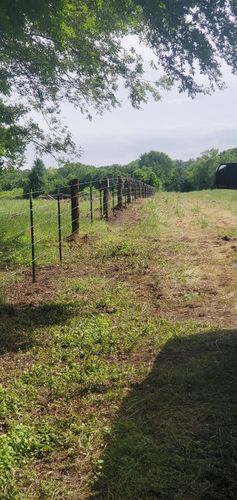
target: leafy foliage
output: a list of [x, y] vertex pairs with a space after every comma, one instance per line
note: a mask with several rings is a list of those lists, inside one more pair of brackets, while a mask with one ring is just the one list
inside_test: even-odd
[[169, 190], [173, 179], [174, 171], [174, 163], [169, 156], [161, 152], [152, 151], [141, 155], [139, 163], [141, 167], [145, 165], [149, 166], [160, 181], [161, 185], [165, 190]]
[[[235, 0], [201, 1], [170, 0], [166, 2], [155, 0], [120, 0], [116, 2], [112, 0], [84, 0], [77, 2], [70, 0], [18, 0], [2, 0], [0, 26], [1, 39], [0, 48], [0, 156], [19, 162], [27, 143], [31, 141], [36, 147], [49, 153], [74, 150], [70, 134], [60, 125], [58, 117], [61, 102], [64, 98], [90, 117], [91, 106], [101, 113], [103, 109], [118, 105], [117, 94], [118, 81], [122, 80], [129, 93], [132, 104], [137, 107], [146, 101], [149, 93], [159, 100], [161, 89], [177, 82], [180, 91], [187, 91], [192, 97], [201, 92], [209, 92], [223, 85], [220, 60], [223, 59], [236, 73], [237, 67], [236, 40], [236, 22], [237, 12]], [[133, 47], [126, 49], [123, 40], [127, 34], [135, 35], [144, 43], [153, 49], [155, 55], [152, 67], [158, 70], [159, 80], [153, 83], [144, 80], [144, 69], [142, 57]], [[28, 111], [33, 109], [44, 114], [51, 134], [43, 131], [37, 122], [28, 119]], [[203, 82], [199, 82], [196, 77], [197, 69], [203, 76]]]
[[212, 149], [205, 152], [200, 156], [187, 162], [176, 162], [176, 172], [174, 186], [174, 190], [181, 191], [192, 191], [213, 188], [215, 184], [215, 171], [219, 164], [223, 162], [237, 162], [237, 148], [232, 149], [221, 152], [215, 149]]
[[191, 159], [187, 161], [173, 160], [165, 153], [153, 151], [141, 155], [139, 159], [129, 163], [128, 165], [111, 165], [99, 168], [78, 163], [66, 163], [64, 166], [57, 169], [52, 167], [45, 169], [40, 159], [36, 160], [32, 170], [19, 170], [12, 167], [0, 170], [0, 191], [10, 191], [21, 188], [27, 194], [31, 189], [34, 191], [44, 190], [50, 193], [56, 193], [59, 186], [66, 193], [69, 188], [69, 182], [74, 178], [78, 178], [80, 182], [80, 191], [84, 190], [92, 183], [96, 189], [104, 177], [115, 178], [120, 174], [123, 178], [130, 176], [165, 191], [191, 191], [214, 188], [215, 179], [215, 172], [218, 165], [223, 162], [237, 162], [237, 148], [220, 152], [215, 149], [208, 150], [195, 159]]
[[25, 192], [28, 193], [31, 191], [38, 193], [45, 190], [46, 184], [46, 169], [44, 164], [42, 160], [38, 158], [37, 158], [34, 163], [30, 173], [28, 177], [28, 182], [25, 187]]

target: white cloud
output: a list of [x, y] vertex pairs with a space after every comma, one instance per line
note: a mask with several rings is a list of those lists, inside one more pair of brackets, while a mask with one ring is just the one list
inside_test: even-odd
[[[186, 94], [179, 94], [176, 89], [165, 93], [161, 102], [155, 102], [151, 101], [140, 110], [135, 110], [128, 101], [124, 90], [119, 91], [123, 103], [121, 107], [110, 112], [105, 112], [103, 116], [94, 115], [91, 123], [69, 104], [62, 104], [62, 115], [70, 130], [77, 145], [82, 147], [84, 153], [80, 160], [85, 163], [99, 165], [118, 163], [122, 164], [133, 160], [143, 153], [152, 149], [166, 152], [174, 158], [184, 159], [198, 155], [202, 151], [213, 147], [221, 150], [237, 146], [237, 77], [232, 75], [228, 67], [224, 66], [223, 71], [228, 88], [222, 91], [218, 91], [210, 96], [199, 96], [193, 100], [188, 98]], [[149, 49], [140, 48], [145, 58], [149, 59]], [[154, 76], [154, 71], [147, 69], [149, 79]], [[47, 159], [47, 163], [51, 165], [55, 163], [52, 159]], [[129, 39], [125, 42], [129, 45], [133, 42]]]

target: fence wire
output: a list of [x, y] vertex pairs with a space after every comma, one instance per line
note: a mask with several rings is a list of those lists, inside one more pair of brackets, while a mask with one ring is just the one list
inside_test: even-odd
[[[37, 276], [36, 267], [52, 264], [63, 261], [63, 254], [70, 236], [89, 232], [91, 227], [99, 221], [109, 221], [117, 212], [122, 210], [138, 199], [150, 196], [155, 192], [154, 188], [134, 179], [125, 179], [120, 177], [110, 178], [103, 179], [94, 179], [90, 182], [81, 183], [77, 180], [69, 186], [68, 191], [64, 188], [56, 193], [46, 193], [41, 190], [25, 193], [20, 197], [0, 200], [0, 271], [14, 271], [31, 267], [34, 282]], [[89, 191], [82, 191], [86, 187]]]

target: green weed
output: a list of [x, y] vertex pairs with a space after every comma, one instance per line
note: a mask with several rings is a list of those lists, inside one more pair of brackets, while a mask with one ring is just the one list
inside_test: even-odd
[[[180, 500], [194, 498], [234, 498], [236, 489], [235, 471], [237, 438], [235, 428], [237, 412], [235, 363], [236, 353], [236, 331], [225, 331], [222, 324], [224, 315], [214, 319], [222, 325], [217, 327], [212, 318], [192, 321], [193, 309], [188, 306], [202, 305], [209, 315], [210, 294], [198, 288], [203, 278], [203, 264], [208, 265], [211, 257], [203, 252], [201, 262], [197, 247], [187, 238], [189, 230], [207, 236], [210, 227], [213, 235], [219, 234], [216, 205], [220, 211], [230, 205], [229, 216], [235, 215], [235, 194], [212, 192], [186, 194], [159, 193], [153, 199], [145, 200], [142, 208], [137, 208], [137, 223], [106, 225], [100, 221], [93, 226], [94, 239], [88, 244], [64, 245], [66, 265], [60, 277], [56, 277], [50, 300], [30, 298], [27, 305], [7, 304], [7, 292], [1, 303], [0, 346], [1, 357], [0, 374], [0, 498], [13, 500], [46, 498], [110, 498], [119, 499], [148, 498], [176, 498]], [[10, 259], [17, 265], [22, 249], [13, 245]], [[208, 205], [210, 211], [205, 216], [209, 225], [200, 230], [199, 222]], [[54, 203], [48, 202], [46, 211], [54, 223]], [[65, 201], [64, 214], [70, 227], [70, 207]], [[50, 243], [49, 226], [42, 230], [44, 241]], [[86, 222], [82, 232], [91, 226], [84, 205]], [[2, 277], [6, 289], [11, 280], [3, 273]], [[186, 218], [190, 225], [182, 228], [180, 217]], [[57, 252], [57, 242], [55, 234], [52, 239]], [[45, 249], [52, 257], [50, 246]]]

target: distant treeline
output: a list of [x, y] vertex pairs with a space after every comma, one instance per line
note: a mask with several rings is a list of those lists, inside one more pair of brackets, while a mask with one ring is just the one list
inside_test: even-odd
[[151, 151], [140, 156], [140, 158], [126, 165], [121, 165], [117, 164], [101, 167], [88, 166], [81, 163], [67, 163], [60, 168], [46, 167], [40, 159], [36, 160], [30, 169], [21, 170], [11, 167], [0, 170], [0, 191], [10, 191], [21, 188], [26, 195], [30, 190], [37, 191], [45, 191], [49, 193], [55, 193], [59, 186], [63, 191], [67, 192], [70, 180], [74, 178], [79, 178], [81, 185], [81, 189], [85, 189], [92, 183], [96, 188], [104, 177], [116, 177], [120, 175], [124, 177], [131, 176], [147, 183], [161, 190], [168, 191], [181, 191], [179, 192], [191, 191], [214, 188], [215, 178], [215, 171], [218, 165], [223, 162], [237, 162], [237, 148], [220, 152], [215, 149], [208, 150], [195, 159], [191, 159], [187, 161], [177, 160], [172, 160], [169, 156], [162, 152]]

